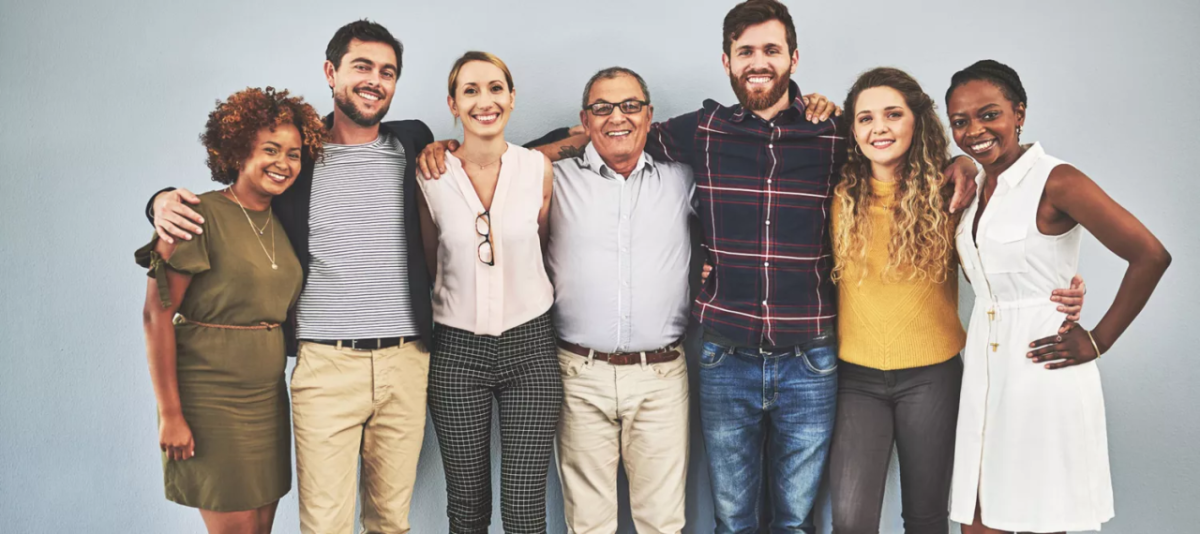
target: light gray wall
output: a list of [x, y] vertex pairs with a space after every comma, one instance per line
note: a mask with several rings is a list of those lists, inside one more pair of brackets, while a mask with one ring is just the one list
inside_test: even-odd
[[[247, 86], [274, 85], [304, 95], [323, 113], [332, 109], [321, 71], [324, 46], [339, 25], [366, 15], [389, 27], [408, 47], [390, 118], [421, 118], [442, 138], [456, 135], [445, 104], [444, 79], [453, 59], [467, 49], [486, 49], [506, 59], [515, 74], [518, 105], [509, 138], [519, 142], [574, 121], [583, 82], [597, 69], [619, 63], [643, 73], [653, 91], [659, 119], [696, 109], [705, 97], [734, 102], [720, 65], [720, 25], [731, 1], [646, 2], [482, 1], [261, 2], [216, 0], [202, 2], [1, 0], [0, 16], [0, 407], [0, 531], [12, 533], [71, 532], [203, 532], [198, 513], [163, 500], [152, 393], [145, 365], [139, 313], [145, 276], [132, 263], [132, 251], [150, 236], [141, 212], [147, 195], [165, 185], [211, 190], [197, 137], [215, 100]], [[1195, 147], [1200, 116], [1195, 96], [1200, 80], [1200, 5], [1191, 0], [1155, 1], [850, 2], [791, 0], [799, 34], [801, 88], [841, 99], [858, 72], [877, 65], [895, 65], [914, 74], [940, 103], [951, 73], [982, 57], [1006, 61], [1020, 72], [1031, 96], [1025, 138], [1043, 141], [1050, 153], [1079, 165], [1159, 236], [1176, 260], [1145, 312], [1103, 361], [1117, 515], [1105, 533], [1194, 533], [1196, 482], [1200, 476], [1197, 371], [1192, 323], [1200, 314], [1193, 268], [1197, 260]], [[430, 426], [411, 514], [415, 533], [444, 531], [444, 482]], [[1081, 268], [1090, 288], [1084, 324], [1094, 324], [1112, 300], [1125, 264], [1088, 238]], [[690, 532], [712, 532], [703, 450], [697, 445], [689, 501]], [[894, 470], [882, 532], [902, 532]], [[281, 503], [276, 532], [297, 532], [296, 491]], [[560, 498], [550, 499], [551, 532], [563, 532]]]

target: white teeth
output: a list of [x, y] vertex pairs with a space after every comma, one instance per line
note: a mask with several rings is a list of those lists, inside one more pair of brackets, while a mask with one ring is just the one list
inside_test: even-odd
[[874, 147], [879, 148], [884, 148], [894, 143], [894, 141], [890, 140], [883, 140], [881, 141], [876, 141], [871, 143]]
[[752, 76], [747, 79], [751, 83], [760, 84], [769, 82], [771, 78], [766, 76]]
[[989, 149], [995, 144], [995, 140], [991, 140], [971, 145], [971, 149], [976, 152], [981, 152]]
[[476, 120], [482, 122], [489, 122], [495, 120], [498, 116], [498, 114], [494, 114], [474, 116]]
[[630, 131], [615, 131], [611, 132], [607, 132], [606, 135], [610, 137], [619, 137], [626, 136], [630, 134]]
[[363, 92], [358, 92], [357, 94], [363, 98], [369, 100], [373, 101], [377, 101], [381, 99], [377, 96], [369, 93]]
[[275, 173], [267, 170], [266, 174], [271, 178], [277, 181], [286, 181], [287, 177], [281, 174]]

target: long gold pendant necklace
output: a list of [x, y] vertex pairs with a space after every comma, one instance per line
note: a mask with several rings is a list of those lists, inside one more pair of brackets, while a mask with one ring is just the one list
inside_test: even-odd
[[[268, 217], [261, 229], [254, 224], [243, 204], [240, 201], [230, 185], [227, 189], [231, 194], [243, 212], [252, 228], [259, 243], [264, 253], [270, 262], [273, 270], [279, 269], [276, 262], [274, 231], [272, 224], [271, 226], [272, 216], [271, 206], [268, 209]], [[271, 241], [272, 243], [271, 252], [268, 253], [261, 237], [269, 225], [271, 228]]]

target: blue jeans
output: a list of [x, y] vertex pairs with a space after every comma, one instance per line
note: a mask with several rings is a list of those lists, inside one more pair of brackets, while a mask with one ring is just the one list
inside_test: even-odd
[[815, 532], [810, 516], [827, 458], [836, 415], [837, 381], [837, 341], [834, 335], [824, 335], [810, 343], [787, 350], [764, 351], [748, 348], [729, 348], [709, 342], [704, 342], [699, 361], [701, 425], [708, 457], [716, 520], [715, 534], [753, 534], [759, 532], [760, 496], [763, 489], [764, 457], [769, 468], [767, 492], [772, 512], [770, 533]]

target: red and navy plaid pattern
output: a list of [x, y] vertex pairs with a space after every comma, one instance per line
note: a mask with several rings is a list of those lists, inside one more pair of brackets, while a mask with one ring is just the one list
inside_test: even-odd
[[815, 125], [804, 119], [804, 106], [796, 83], [789, 83], [793, 105], [767, 121], [740, 106], [726, 107], [708, 99], [701, 110], [652, 125], [646, 149], [653, 157], [690, 164], [696, 177], [705, 245], [714, 270], [696, 301], [692, 313], [704, 326], [737, 343], [752, 346], [785, 346], [799, 344], [834, 328], [836, 313], [835, 290], [830, 280], [832, 261], [827, 222], [833, 185], [845, 159], [845, 139], [838, 134], [834, 119]]

